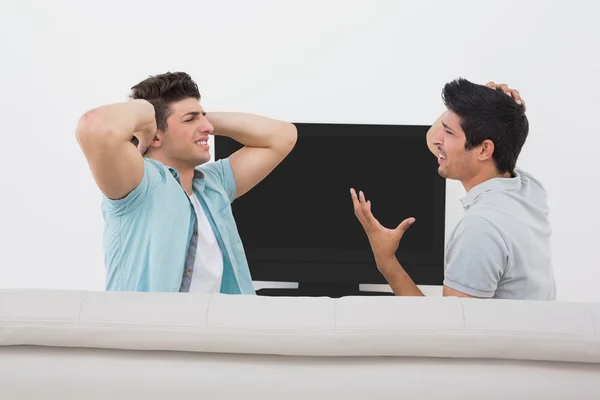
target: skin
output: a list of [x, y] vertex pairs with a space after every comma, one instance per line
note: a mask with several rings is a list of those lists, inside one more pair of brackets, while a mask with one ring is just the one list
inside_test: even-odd
[[[186, 98], [171, 105], [171, 113], [168, 118], [166, 131], [157, 130], [154, 107], [146, 100], [132, 100], [128, 102], [102, 106], [86, 112], [79, 120], [76, 137], [90, 167], [93, 176], [99, 188], [108, 198], [119, 199], [128, 195], [142, 180], [144, 171], [143, 156], [157, 160], [179, 171], [182, 186], [187, 193], [191, 195], [194, 168], [210, 160], [210, 149], [207, 142], [209, 135], [226, 135], [245, 146], [229, 157], [237, 187], [236, 198], [246, 193], [262, 180], [292, 151], [297, 139], [297, 131], [293, 124], [251, 114], [218, 112], [207, 113], [196, 99]], [[140, 141], [137, 148], [130, 142], [134, 136]]]
[[[498, 173], [492, 159], [494, 148], [493, 142], [488, 140], [470, 150], [465, 150], [466, 137], [460, 126], [460, 118], [451, 111], [446, 111], [436, 120], [426, 135], [427, 146], [438, 159], [439, 166], [438, 173], [445, 178], [459, 180], [467, 192], [480, 183], [492, 178], [506, 175]], [[397, 259], [395, 255], [403, 236], [409, 227], [415, 222], [415, 218], [411, 217], [404, 220], [396, 227], [391, 229], [383, 226], [373, 215], [371, 211], [371, 203], [362, 191], [357, 192], [352, 187], [350, 191], [355, 215], [364, 229], [372, 249], [378, 270], [382, 273], [395, 295], [402, 296], [425, 296], [406, 272]], [[520, 104], [524, 104], [518, 91], [511, 89], [505, 84], [498, 85], [490, 81], [487, 86], [500, 89]], [[443, 296], [462, 297], [474, 297], [450, 288], [443, 285]]]

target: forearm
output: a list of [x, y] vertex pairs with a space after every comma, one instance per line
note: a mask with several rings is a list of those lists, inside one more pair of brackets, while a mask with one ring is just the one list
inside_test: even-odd
[[221, 112], [214, 112], [212, 113], [207, 113], [207, 117], [213, 126], [215, 135], [220, 135], [227, 136], [246, 146], [251, 147], [273, 148], [280, 147], [286, 148], [295, 144], [297, 136], [296, 128], [293, 124], [257, 115], [245, 113]]
[[424, 296], [423, 292], [421, 291], [406, 272], [398, 261], [395, 256], [394, 257], [376, 260], [377, 266], [388, 283], [396, 296]]
[[139, 138], [140, 142], [149, 143], [155, 133], [155, 125], [154, 108], [149, 102], [137, 101], [102, 106], [87, 112], [81, 118], [78, 123], [76, 136], [79, 144], [89, 164], [93, 176], [98, 186], [105, 196], [111, 199], [122, 199], [136, 187], [140, 184], [144, 175], [144, 164], [141, 151], [131, 143], [133, 137]]
[[135, 136], [144, 130], [143, 128], [154, 122], [155, 116], [154, 107], [149, 102], [141, 100], [134, 100], [129, 102], [119, 103], [101, 106], [87, 112], [80, 118], [77, 128], [77, 136], [79, 140], [90, 138], [101, 141], [129, 142]]

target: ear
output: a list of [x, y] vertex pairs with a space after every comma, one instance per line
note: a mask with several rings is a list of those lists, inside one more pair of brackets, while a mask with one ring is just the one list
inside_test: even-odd
[[482, 144], [479, 147], [478, 156], [478, 160], [483, 161], [487, 161], [485, 160], [491, 159], [494, 152], [495, 147], [493, 141], [489, 140], [484, 140]]
[[157, 131], [157, 132], [150, 145], [150, 147], [158, 148], [159, 147], [162, 145], [162, 138], [164, 134], [160, 131]]

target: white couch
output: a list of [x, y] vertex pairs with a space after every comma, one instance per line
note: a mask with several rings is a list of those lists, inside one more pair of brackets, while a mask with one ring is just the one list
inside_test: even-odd
[[578, 399], [600, 399], [600, 304], [434, 298], [352, 297], [338, 299], [148, 293], [135, 293], [0, 289], [0, 399], [261, 399]]

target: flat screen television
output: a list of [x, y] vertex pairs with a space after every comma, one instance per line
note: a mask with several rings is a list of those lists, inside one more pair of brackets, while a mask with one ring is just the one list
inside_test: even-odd
[[[366, 234], [354, 214], [349, 188], [363, 191], [372, 204], [372, 212], [385, 227], [394, 227], [407, 217], [415, 217], [416, 221], [404, 235], [396, 255], [399, 261], [417, 285], [443, 285], [446, 180], [438, 175], [438, 161], [427, 148], [425, 138], [429, 126], [310, 123], [296, 123], [299, 138], [293, 151], [272, 173], [253, 189], [231, 204], [254, 281], [298, 282], [298, 289], [261, 289], [258, 295], [315, 296], [341, 297], [347, 295], [382, 294], [359, 292], [359, 284], [386, 284], [385, 280], [377, 269]], [[215, 136], [215, 160], [226, 158], [243, 146], [237, 142], [225, 136]]]

